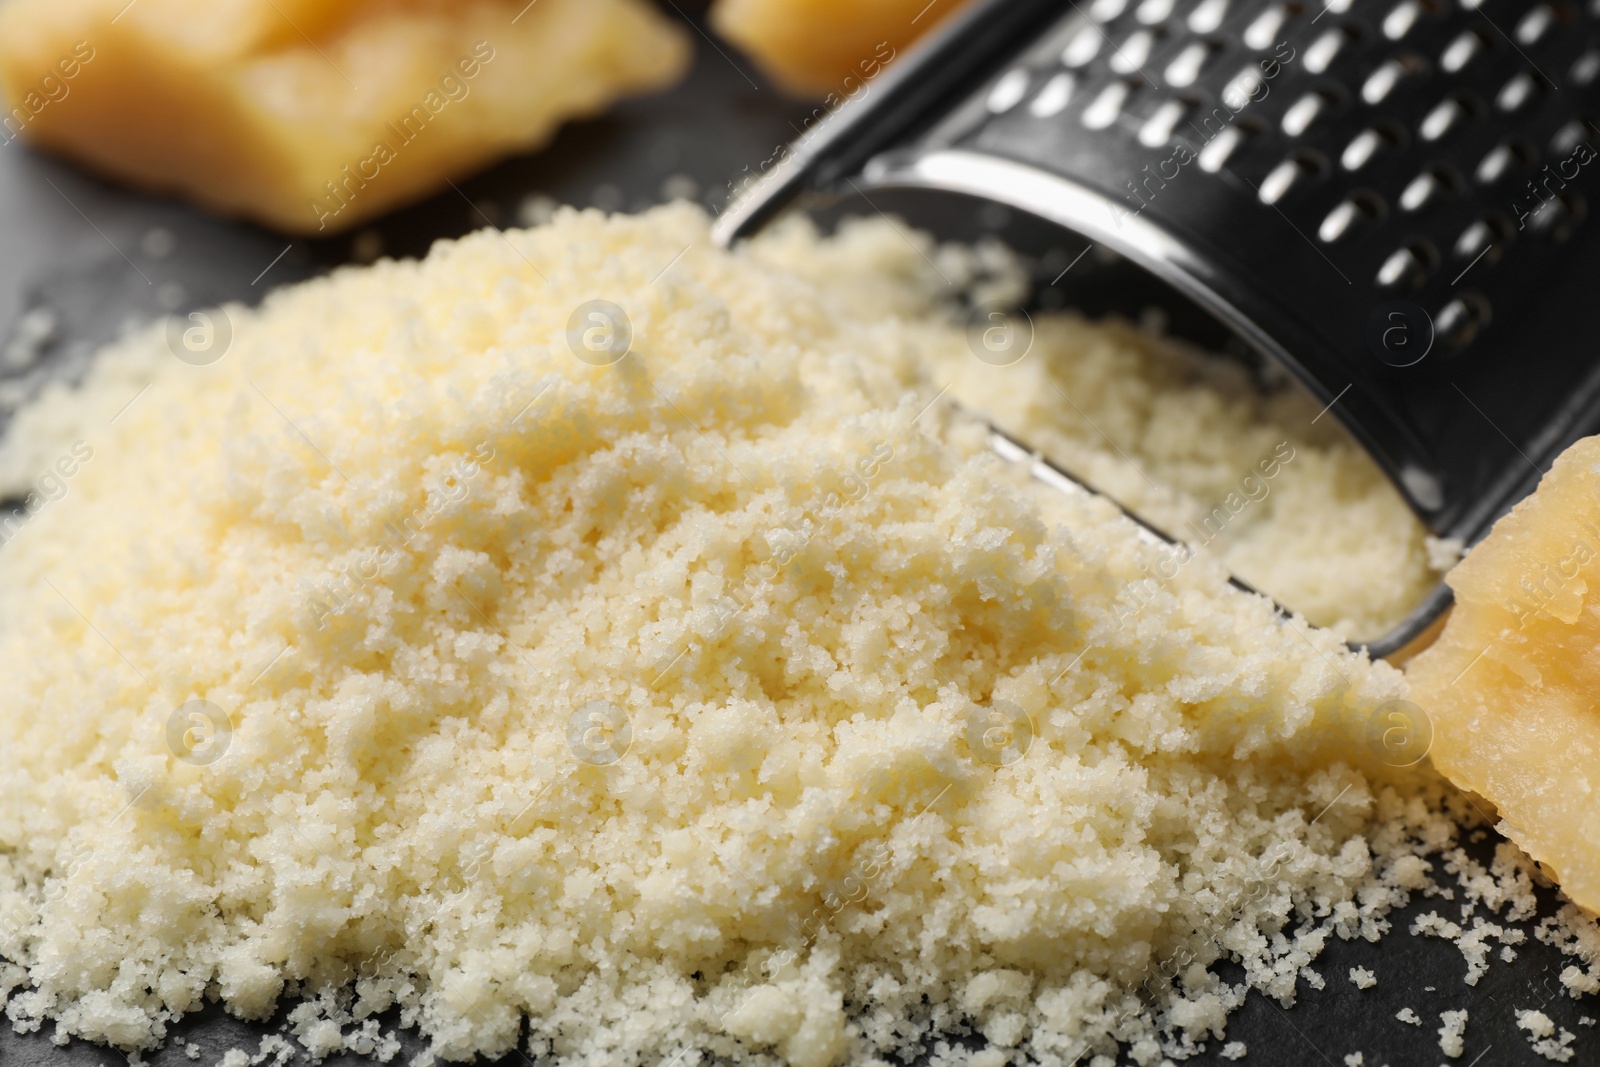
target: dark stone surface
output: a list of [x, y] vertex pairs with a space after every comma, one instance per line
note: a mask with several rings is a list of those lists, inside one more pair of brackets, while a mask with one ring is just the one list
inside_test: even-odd
[[[223, 300], [255, 300], [272, 287], [309, 277], [354, 258], [358, 235], [315, 241], [291, 240], [250, 226], [206, 216], [180, 203], [128, 193], [15, 145], [0, 147], [0, 340], [8, 337], [22, 309], [44, 303], [55, 309], [60, 334], [46, 353], [53, 371], [69, 373], [128, 322]], [[800, 128], [811, 108], [764, 87], [747, 61], [722, 55], [701, 42], [694, 75], [671, 92], [626, 103], [604, 118], [568, 126], [546, 152], [503, 164], [451, 191], [371, 225], [386, 255], [418, 255], [435, 239], [463, 234], [492, 221], [515, 226], [518, 205], [527, 194], [543, 193], [559, 201], [634, 210], [662, 200], [662, 183], [673, 174], [693, 177], [700, 202], [718, 208], [732, 181], [760, 166]], [[1433, 910], [1458, 919], [1456, 905], [1431, 899], [1394, 917], [1396, 932], [1377, 945], [1333, 941], [1314, 968], [1327, 978], [1324, 991], [1303, 987], [1299, 1005], [1287, 1012], [1254, 995], [1232, 1019], [1228, 1036], [1250, 1046], [1246, 1063], [1344, 1066], [1344, 1056], [1360, 1050], [1368, 1067], [1443, 1064], [1436, 1033], [1441, 1010], [1467, 1008], [1470, 1014], [1461, 1066], [1544, 1064], [1514, 1025], [1514, 1009], [1539, 1008], [1578, 1037], [1576, 1063], [1600, 1063], [1600, 1033], [1577, 1022], [1585, 1012], [1600, 1017], [1600, 1005], [1567, 999], [1555, 979], [1566, 962], [1555, 950], [1529, 939], [1509, 965], [1496, 959], [1478, 987], [1464, 985], [1465, 963], [1453, 944], [1405, 934], [1411, 915]], [[230, 1048], [253, 1050], [275, 1027], [240, 1023], [214, 1007], [178, 1024], [169, 1047], [149, 1058], [154, 1067], [184, 1067], [186, 1042], [201, 1046], [200, 1064], [210, 1067]], [[46, 1033], [20, 1036], [0, 1026], [0, 1064], [24, 1067], [92, 1067], [126, 1062], [114, 1051], [79, 1042], [57, 1047]], [[146, 236], [157, 227], [171, 233], [174, 247], [165, 258], [148, 254]], [[1378, 974], [1378, 987], [1358, 992], [1345, 976], [1352, 966], [1364, 966]], [[977, 231], [972, 219], [950, 218], [947, 233], [968, 235]], [[1424, 1019], [1420, 1028], [1396, 1021], [1394, 1013], [1409, 1005]], [[1221, 1041], [1193, 1063], [1220, 1064]], [[422, 1047], [409, 1035], [398, 1064]], [[1002, 226], [1006, 214], [989, 212], [987, 227]], [[1036, 244], [1039, 234], [1027, 226], [1017, 237]], [[1494, 837], [1474, 848], [1487, 860]], [[1543, 893], [1546, 913], [1553, 908], [1553, 893]]]

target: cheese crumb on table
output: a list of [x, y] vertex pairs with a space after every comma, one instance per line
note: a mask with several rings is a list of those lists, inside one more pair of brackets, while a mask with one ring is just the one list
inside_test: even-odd
[[1464, 1049], [1464, 1035], [1469, 1013], [1465, 1010], [1453, 1011], [1447, 1010], [1440, 1014], [1441, 1024], [1438, 1030], [1441, 1051], [1448, 1057], [1455, 1058], [1460, 1056]]
[[1542, 1038], [1551, 1036], [1555, 1031], [1555, 1025], [1543, 1012], [1536, 1010], [1526, 1010], [1518, 1009], [1515, 1013], [1517, 1026], [1527, 1031], [1532, 1039]]
[[1366, 989], [1371, 988], [1377, 984], [1377, 979], [1373, 972], [1361, 967], [1354, 967], [1349, 969], [1349, 979], [1358, 989]]
[[[0, 946], [11, 1018], [132, 1049], [158, 1046], [172, 1021], [215, 997], [240, 1018], [263, 1019], [292, 994], [291, 1032], [315, 1056], [381, 1040], [360, 1021], [396, 1006], [443, 1060], [506, 1054], [527, 1017], [526, 1054], [596, 1066], [694, 1051], [733, 1062], [771, 1055], [803, 1067], [898, 1054], [932, 1036], [970, 1027], [994, 1048], [1054, 1060], [1130, 1046], [1141, 1063], [1217, 1041], [1248, 986], [1287, 1006], [1329, 936], [1377, 938], [1386, 912], [1425, 884], [1423, 855], [1450, 841], [1442, 784], [1426, 770], [1387, 767], [1366, 742], [1368, 724], [1405, 693], [1399, 673], [1229, 587], [1220, 562], [1200, 558], [1127, 610], [1156, 553], [1107, 500], [1053, 495], [991, 456], [984, 428], [936, 404], [939, 363], [969, 350], [940, 280], [886, 223], [831, 241], [794, 226], [733, 255], [712, 248], [704, 216], [679, 205], [633, 218], [561, 211], [546, 228], [441, 242], [422, 263], [385, 261], [272, 295], [258, 312], [230, 305], [231, 347], [207, 365], [176, 359], [159, 327], [111, 347], [80, 390], [55, 387], [19, 414], [0, 450], [0, 481], [27, 486], [78, 439], [93, 453], [0, 554]], [[1207, 968], [1225, 957], [1243, 971], [1237, 986]]]
[[1527, 1031], [1530, 1045], [1534, 1052], [1554, 1062], [1563, 1063], [1569, 1062], [1575, 1057], [1575, 1050], [1571, 1047], [1577, 1036], [1563, 1028], [1558, 1029], [1552, 1020], [1540, 1010], [1519, 1010], [1515, 1011], [1517, 1027]]
[[1422, 1026], [1422, 1018], [1410, 1007], [1404, 1007], [1394, 1017], [1399, 1020], [1414, 1026]]

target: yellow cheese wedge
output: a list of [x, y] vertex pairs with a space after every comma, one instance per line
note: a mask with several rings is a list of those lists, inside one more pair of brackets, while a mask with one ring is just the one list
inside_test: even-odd
[[1458, 601], [1438, 642], [1408, 665], [1413, 700], [1433, 719], [1433, 762], [1457, 784], [1486, 798], [1497, 807], [1502, 831], [1549, 870], [1574, 902], [1600, 911], [1600, 436], [1578, 441], [1556, 461], [1534, 495], [1520, 504], [1447, 576]]
[[329, 234], [430, 193], [504, 155], [538, 148], [565, 119], [597, 112], [623, 94], [665, 86], [685, 69], [690, 55], [687, 34], [641, 0], [297, 0], [14, 0], [0, 6], [0, 87], [6, 99], [0, 141], [21, 137], [138, 187], [188, 196], [221, 213], [242, 215], [290, 232]]
[[772, 78], [791, 92], [842, 99], [855, 96], [898, 52], [963, 4], [961, 0], [720, 0], [712, 10], [712, 24], [721, 33], [751, 54]]

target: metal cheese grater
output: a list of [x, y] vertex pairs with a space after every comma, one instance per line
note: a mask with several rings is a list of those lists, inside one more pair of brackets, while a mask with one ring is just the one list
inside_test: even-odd
[[[894, 65], [867, 91], [795, 145], [790, 155], [727, 209], [717, 226], [724, 243], [752, 233], [797, 198], [816, 202], [884, 190], [932, 190], [988, 199], [1066, 228], [1075, 240], [1119, 253], [1299, 378], [1351, 429], [1433, 533], [1473, 543], [1534, 484], [1561, 448], [1600, 427], [1600, 227], [1586, 221], [1588, 201], [1600, 198], [1600, 0], [1304, 0], [976, 0]], [[1392, 654], [1419, 640], [1450, 604], [1444, 585], [1389, 635], [1366, 645], [1375, 656]]]

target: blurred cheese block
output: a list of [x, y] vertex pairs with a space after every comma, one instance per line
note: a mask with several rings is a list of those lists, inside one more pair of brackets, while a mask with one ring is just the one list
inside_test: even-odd
[[1556, 461], [1534, 495], [1521, 503], [1447, 576], [1457, 601], [1441, 639], [1409, 665], [1413, 699], [1433, 718], [1433, 762], [1460, 786], [1479, 794], [1497, 806], [1503, 832], [1548, 869], [1571, 899], [1591, 910], [1600, 910], [1600, 436], [1578, 441]]
[[786, 89], [799, 94], [843, 98], [854, 96], [898, 52], [963, 4], [964, 0], [719, 0], [711, 12], [714, 27], [753, 56], [766, 73]]
[[666, 86], [685, 70], [690, 50], [686, 34], [641, 0], [296, 0], [16, 0], [0, 6], [0, 87], [7, 101], [0, 141], [18, 136], [140, 188], [185, 195], [212, 209], [299, 233], [333, 233], [432, 192], [502, 156], [542, 146], [565, 119], [598, 112], [621, 95]]

